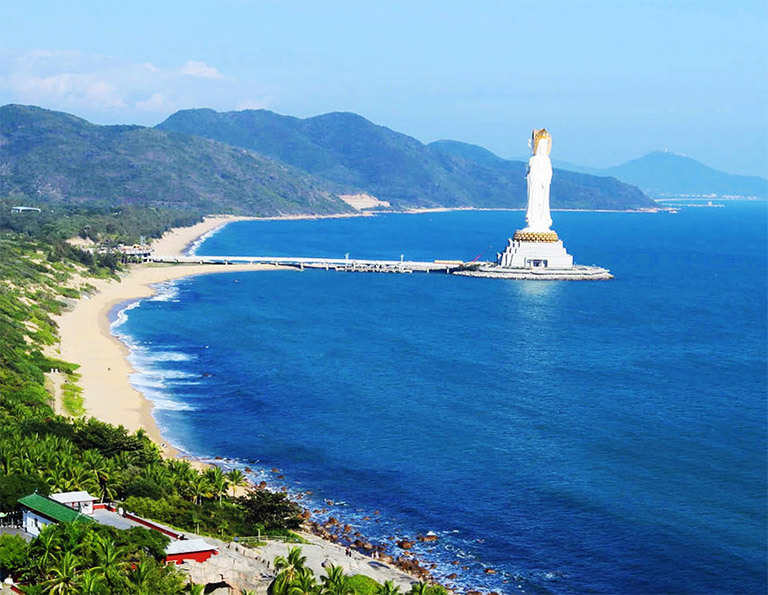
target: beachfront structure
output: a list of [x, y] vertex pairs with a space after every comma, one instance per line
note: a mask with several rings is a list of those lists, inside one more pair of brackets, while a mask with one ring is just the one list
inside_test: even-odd
[[99, 499], [90, 495], [87, 491], [73, 491], [54, 494], [50, 494], [50, 498], [75, 510], [92, 517], [94, 509], [94, 503]]
[[22, 526], [25, 532], [36, 538], [47, 525], [63, 522], [94, 522], [91, 518], [83, 513], [53, 499], [42, 495], [36, 492], [18, 500], [22, 508]]
[[184, 534], [165, 526], [119, 509], [115, 511], [113, 507], [103, 504], [95, 504], [96, 498], [83, 491], [74, 491], [44, 496], [36, 492], [18, 500], [22, 510], [22, 527], [30, 536], [37, 537], [46, 526], [63, 522], [95, 522], [122, 530], [141, 527], [160, 532], [172, 539], [167, 547], [165, 560], [168, 563], [181, 564], [186, 561], [204, 562], [218, 553], [218, 549], [201, 538], [186, 539]]
[[573, 257], [566, 251], [562, 242], [555, 231], [551, 229], [552, 221], [550, 209], [550, 187], [552, 176], [552, 169], [549, 153], [551, 149], [551, 136], [546, 129], [534, 130], [529, 144], [532, 154], [528, 164], [527, 181], [528, 202], [526, 216], [527, 227], [515, 232], [503, 253], [497, 254], [497, 264], [503, 268], [542, 268], [571, 269], [573, 265]]
[[218, 554], [218, 548], [209, 544], [203, 538], [190, 539], [171, 541], [165, 551], [166, 555], [165, 562], [179, 565], [186, 561], [204, 562], [213, 556]]

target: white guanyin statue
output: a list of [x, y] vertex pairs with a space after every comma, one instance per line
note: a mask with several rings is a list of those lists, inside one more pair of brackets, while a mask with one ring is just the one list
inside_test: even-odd
[[497, 265], [502, 268], [515, 269], [545, 268], [565, 270], [573, 268], [573, 258], [565, 249], [556, 232], [551, 229], [552, 221], [550, 210], [550, 188], [553, 172], [549, 154], [552, 142], [549, 132], [543, 128], [533, 130], [529, 146], [533, 154], [529, 160], [527, 177], [527, 186], [528, 200], [526, 216], [527, 228], [515, 231], [504, 252], [497, 254]]
[[527, 232], [549, 232], [553, 221], [550, 214], [550, 186], [552, 178], [552, 168], [549, 153], [551, 149], [551, 137], [546, 129], [534, 130], [529, 145], [533, 154], [528, 162], [527, 183], [528, 202], [526, 217], [527, 227], [522, 231]]

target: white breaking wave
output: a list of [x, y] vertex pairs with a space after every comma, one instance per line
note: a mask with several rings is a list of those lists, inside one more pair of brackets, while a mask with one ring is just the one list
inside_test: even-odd
[[152, 397], [151, 400], [157, 410], [170, 411], [195, 411], [198, 409], [191, 405], [173, 400], [172, 399]]
[[186, 252], [187, 255], [192, 256], [196, 255], [198, 250], [202, 245], [206, 241], [215, 235], [224, 228], [226, 224], [223, 224], [209, 231], [202, 235], [193, 242], [190, 246]]
[[162, 370], [157, 370], [157, 373], [165, 379], [169, 379], [173, 380], [178, 379], [195, 379], [199, 378], [199, 374], [192, 373], [181, 370], [174, 370], [164, 369]]
[[130, 379], [131, 385], [153, 404], [157, 410], [174, 411], [194, 411], [198, 408], [170, 397], [166, 391], [167, 387], [162, 378], [159, 378], [150, 371], [145, 370], [138, 373], [132, 374]]
[[151, 357], [155, 361], [190, 361], [194, 360], [196, 356], [194, 354], [190, 354], [178, 352], [168, 351], [158, 351], [160, 352], [153, 351]]
[[139, 306], [142, 300], [137, 300], [130, 303], [123, 308], [118, 311], [116, 315], [115, 319], [110, 325], [110, 331], [114, 334], [115, 329], [116, 329], [123, 325], [128, 319], [127, 312]]
[[177, 299], [179, 292], [179, 288], [177, 284], [178, 280], [174, 280], [152, 285], [156, 292], [156, 294], [150, 298], [150, 301], [157, 302], [165, 302], [178, 301]]

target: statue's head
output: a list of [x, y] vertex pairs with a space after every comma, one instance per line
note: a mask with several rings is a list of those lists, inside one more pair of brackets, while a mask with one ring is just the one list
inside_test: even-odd
[[541, 145], [542, 154], [549, 154], [551, 150], [551, 136], [545, 128], [541, 129], [533, 129], [531, 142], [533, 154], [539, 154], [539, 147], [543, 140], [544, 141]]

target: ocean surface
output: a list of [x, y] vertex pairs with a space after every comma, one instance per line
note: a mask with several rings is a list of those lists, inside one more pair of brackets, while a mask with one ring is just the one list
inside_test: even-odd
[[[156, 297], [121, 307], [112, 331], [128, 343], [136, 373], [132, 383], [156, 403], [155, 415], [168, 440], [197, 457], [224, 457], [228, 465], [250, 466], [256, 478], [307, 496], [304, 503], [346, 520], [371, 539], [392, 544], [390, 537], [435, 533], [439, 540], [416, 548], [442, 578], [457, 572], [454, 586], [507, 593], [766, 593], [767, 428], [767, 203], [729, 202], [722, 208], [684, 208], [677, 214], [555, 212], [553, 225], [578, 263], [608, 266], [617, 277], [611, 282], [540, 282], [465, 278], [434, 274], [370, 274], [317, 271], [277, 271], [208, 275], [162, 284]], [[369, 218], [233, 223], [195, 247], [199, 254], [237, 254], [426, 259], [493, 259], [516, 228], [522, 227], [523, 213], [498, 211], [387, 215]]]

